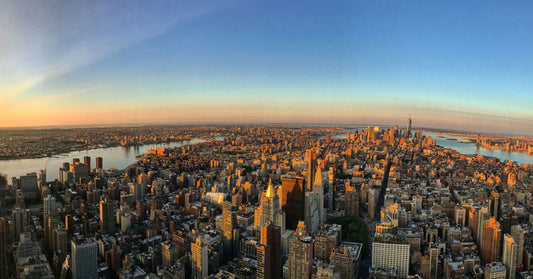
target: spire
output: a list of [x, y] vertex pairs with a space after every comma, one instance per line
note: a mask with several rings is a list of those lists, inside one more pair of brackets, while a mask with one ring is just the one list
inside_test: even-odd
[[270, 178], [269, 182], [266, 192], [266, 196], [267, 198], [271, 198], [274, 197], [274, 191], [272, 185], [271, 179]]

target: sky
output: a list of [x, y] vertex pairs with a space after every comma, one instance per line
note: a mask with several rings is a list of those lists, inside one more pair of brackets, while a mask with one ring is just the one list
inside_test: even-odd
[[142, 123], [300, 123], [405, 125], [410, 114], [415, 126], [501, 133], [533, 135], [533, 1], [460, 1], [454, 0], [432, 1], [276, 1], [53, 1], [37, 0], [33, 1], [0, 1], [0, 127]]

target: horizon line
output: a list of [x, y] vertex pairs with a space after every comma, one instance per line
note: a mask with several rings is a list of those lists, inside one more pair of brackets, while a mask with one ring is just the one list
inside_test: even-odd
[[[406, 125], [390, 124], [353, 123], [329, 123], [307, 122], [218, 122], [214, 121], [212, 122], [149, 122], [127, 123], [120, 123], [98, 124], [94, 123], [90, 124], [76, 124], [54, 125], [28, 126], [16, 126], [0, 127], [0, 130], [21, 130], [25, 129], [32, 130], [59, 129], [67, 129], [102, 128], [128, 128], [154, 126], [202, 126], [206, 125], [223, 126], [251, 125], [268, 126], [280, 125], [289, 126], [359, 126], [356, 128], [371, 127], [392, 127], [397, 126], [403, 129], [408, 127]], [[459, 129], [431, 127], [418, 127], [414, 126], [411, 128], [424, 131], [430, 131], [450, 133], [479, 134], [509, 136], [520, 136], [533, 137], [533, 135], [520, 134], [516, 133], [504, 133], [477, 131], [468, 131]]]

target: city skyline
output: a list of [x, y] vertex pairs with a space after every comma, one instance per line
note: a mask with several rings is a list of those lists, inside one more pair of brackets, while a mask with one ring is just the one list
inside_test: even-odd
[[417, 1], [334, 3], [325, 6], [316, 1], [307, 1], [305, 5], [281, 2], [209, 1], [198, 3], [194, 1], [165, 2], [155, 7], [139, 2], [87, 3], [79, 1], [56, 1], [36, 3], [4, 2], [0, 7], [5, 13], [0, 22], [7, 30], [0, 35], [0, 127], [83, 125], [94, 124], [221, 122], [258, 123], [295, 123], [404, 125], [408, 114], [412, 113], [413, 126], [529, 135], [533, 134], [533, 113], [528, 109], [533, 100], [531, 76], [533, 55], [529, 50], [533, 42], [531, 37], [533, 4], [515, 1], [503, 3], [444, 1], [421, 3]]

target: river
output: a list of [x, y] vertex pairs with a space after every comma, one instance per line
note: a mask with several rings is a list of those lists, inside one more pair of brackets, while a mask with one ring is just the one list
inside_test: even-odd
[[[423, 132], [423, 135], [430, 136], [436, 140], [436, 144], [445, 148], [453, 149], [462, 154], [469, 155], [477, 154], [480, 155], [498, 158], [502, 161], [504, 160], [513, 161], [523, 164], [528, 163], [533, 164], [533, 155], [529, 155], [525, 153], [515, 152], [509, 152], [497, 149], [493, 149], [493, 150], [481, 147], [477, 147], [475, 143], [467, 142], [469, 138], [467, 138], [445, 134], [440, 134], [432, 132]], [[345, 130], [338, 134], [330, 134], [331, 138], [342, 139], [346, 139], [346, 132], [354, 132], [355, 130]], [[358, 128], [359, 133], [362, 129]]]
[[481, 147], [477, 147], [475, 143], [467, 142], [462, 142], [455, 140], [451, 140], [451, 138], [461, 140], [467, 140], [467, 138], [457, 136], [453, 136], [444, 134], [441, 135], [436, 133], [428, 132], [424, 132], [423, 135], [430, 136], [436, 139], [436, 144], [443, 147], [453, 149], [462, 154], [471, 155], [476, 153], [480, 155], [498, 158], [503, 161], [503, 160], [514, 161], [522, 164], [529, 163], [533, 163], [533, 156], [529, 155], [525, 153], [515, 152], [508, 152], [503, 150], [497, 149], [492, 150]]
[[[41, 169], [47, 169], [47, 181], [53, 181], [58, 178], [58, 170], [65, 161], [71, 163], [73, 158], [78, 158], [82, 161], [84, 156], [91, 156], [91, 167], [94, 167], [96, 157], [102, 157], [104, 169], [111, 168], [122, 169], [136, 162], [136, 156], [144, 153], [153, 148], [153, 144], [145, 144], [145, 145], [126, 147], [121, 146], [78, 151], [43, 158], [3, 160], [0, 161], [0, 173], [8, 175], [8, 183], [10, 183], [11, 177], [18, 177], [30, 172], [37, 172]], [[524, 153], [514, 152], [508, 152], [501, 150], [492, 150], [480, 147], [479, 148], [474, 144], [450, 139], [450, 138], [463, 139], [463, 138], [444, 134], [442, 138], [440, 134], [428, 132], [424, 132], [424, 135], [432, 137], [436, 139], [436, 144], [443, 147], [453, 149], [462, 154], [472, 155], [476, 153], [480, 155], [488, 156], [497, 158], [501, 160], [511, 160], [520, 163], [533, 163], [533, 156]], [[167, 143], [161, 146], [168, 147], [177, 147], [204, 142], [206, 140], [198, 139], [193, 139], [188, 141]], [[332, 138], [346, 138], [346, 133], [332, 135]]]
[[[58, 170], [64, 162], [72, 163], [72, 158], [79, 158], [83, 163], [83, 156], [91, 156], [91, 167], [94, 168], [95, 164], [95, 157], [103, 157], [103, 169], [111, 168], [122, 169], [136, 162], [136, 156], [144, 153], [153, 148], [154, 144], [146, 144], [144, 145], [125, 147], [120, 146], [105, 148], [101, 148], [71, 152], [42, 158], [26, 159], [0, 160], [0, 173], [6, 174], [8, 178], [8, 184], [11, 184], [11, 177], [17, 177], [32, 172], [37, 172], [41, 169], [47, 169], [47, 181], [53, 181], [58, 178]], [[158, 147], [179, 147], [185, 145], [190, 145], [206, 141], [202, 139], [192, 139], [186, 141], [172, 142], [158, 145]]]

